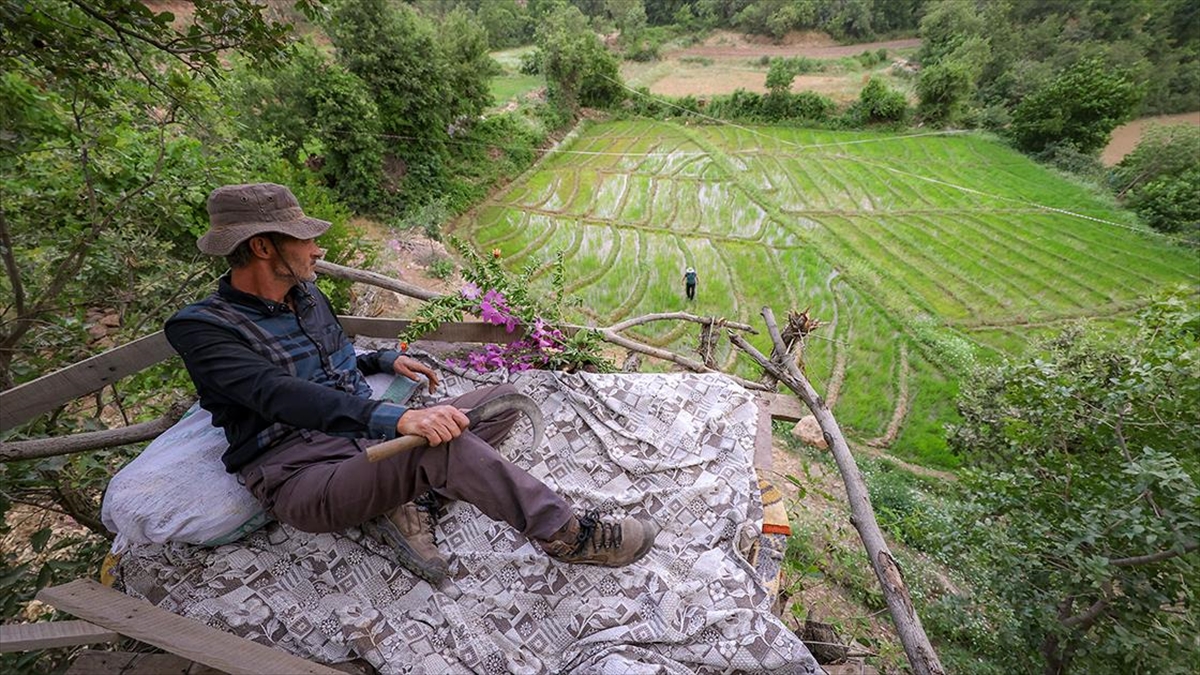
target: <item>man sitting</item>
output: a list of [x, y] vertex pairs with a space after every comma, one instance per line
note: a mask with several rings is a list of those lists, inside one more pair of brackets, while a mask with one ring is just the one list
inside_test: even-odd
[[[516, 414], [484, 421], [469, 428], [464, 411], [515, 389], [508, 384], [483, 388], [432, 407], [418, 409], [370, 399], [364, 374], [391, 372], [412, 378], [427, 377], [430, 392], [438, 386], [437, 373], [423, 364], [389, 349], [356, 357], [327, 299], [315, 286], [316, 264], [325, 252], [314, 241], [331, 223], [307, 217], [288, 188], [270, 183], [219, 187], [208, 198], [210, 229], [197, 242], [202, 253], [225, 256], [231, 268], [212, 295], [179, 311], [165, 324], [166, 337], [183, 359], [204, 407], [223, 430], [230, 444], [222, 459], [228, 472], [236, 472], [258, 501], [280, 521], [306, 532], [329, 532], [360, 525], [377, 532], [397, 549], [400, 564], [433, 584], [440, 583], [448, 569], [432, 535], [440, 498], [468, 501], [490, 518], [507, 522], [559, 562], [623, 567], [643, 557], [652, 546], [658, 528], [632, 516], [615, 523], [601, 522], [596, 512], [577, 517], [563, 498], [527, 472], [501, 457], [494, 448], [509, 432]], [[430, 445], [369, 464], [365, 447], [404, 434], [422, 435]]]

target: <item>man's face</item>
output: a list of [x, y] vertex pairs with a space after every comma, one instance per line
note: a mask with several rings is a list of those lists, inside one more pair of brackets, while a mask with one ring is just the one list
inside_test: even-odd
[[316, 262], [324, 256], [325, 250], [316, 245], [315, 239], [298, 239], [290, 237], [276, 237], [278, 255], [273, 261], [273, 273], [282, 280], [290, 281], [311, 282], [316, 280]]

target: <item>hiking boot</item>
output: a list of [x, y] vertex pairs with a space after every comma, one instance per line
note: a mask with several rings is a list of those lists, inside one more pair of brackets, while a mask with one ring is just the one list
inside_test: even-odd
[[586, 564], [610, 567], [622, 567], [637, 561], [647, 554], [651, 548], [658, 531], [657, 527], [651, 523], [628, 516], [616, 524], [599, 521], [599, 512], [593, 511], [579, 517], [574, 517], [549, 540], [541, 540], [537, 542], [549, 556], [561, 562], [572, 564]]
[[372, 521], [374, 528], [382, 539], [396, 550], [398, 562], [404, 567], [436, 587], [443, 580], [448, 570], [447, 562], [437, 549], [435, 535], [436, 519], [440, 505], [433, 492], [427, 492], [415, 500], [400, 506]]

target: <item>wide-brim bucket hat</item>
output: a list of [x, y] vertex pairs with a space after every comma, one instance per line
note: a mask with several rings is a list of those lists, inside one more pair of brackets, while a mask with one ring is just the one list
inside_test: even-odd
[[310, 239], [320, 236], [331, 226], [330, 222], [305, 216], [296, 198], [287, 187], [272, 183], [227, 185], [216, 189], [208, 196], [207, 207], [210, 219], [210, 228], [196, 243], [203, 253], [220, 256], [228, 255], [242, 242], [256, 235], [274, 232], [300, 239]]

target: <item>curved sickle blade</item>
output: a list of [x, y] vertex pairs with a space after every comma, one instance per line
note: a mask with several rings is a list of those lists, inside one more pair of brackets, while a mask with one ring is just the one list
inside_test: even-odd
[[[544, 417], [536, 402], [527, 396], [513, 393], [497, 397], [466, 412], [469, 423], [468, 429], [483, 420], [489, 419], [510, 411], [518, 411], [524, 413], [533, 424], [533, 448], [540, 447], [544, 436]], [[407, 435], [371, 446], [366, 450], [369, 462], [377, 462], [397, 454], [427, 445], [427, 441], [422, 435]]]

